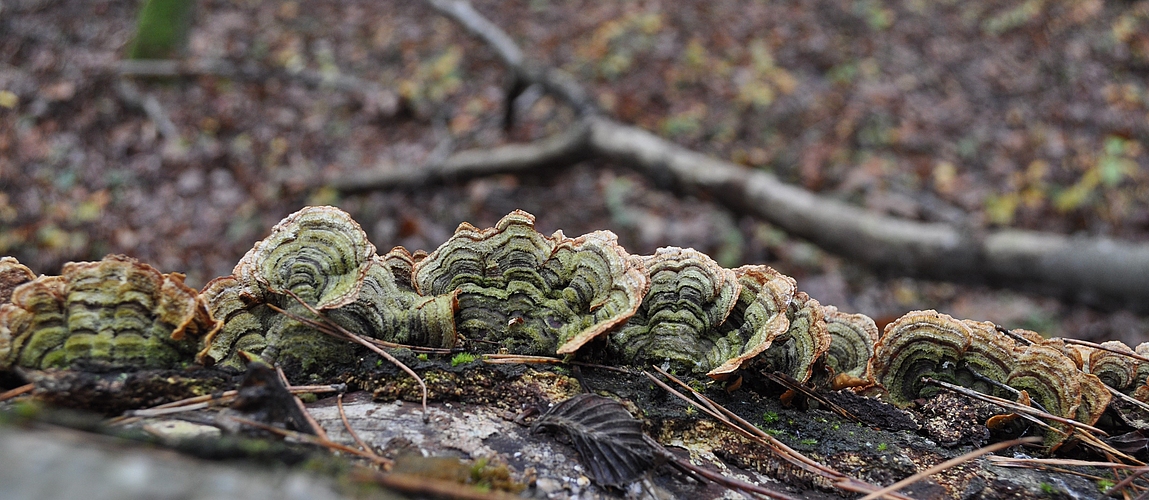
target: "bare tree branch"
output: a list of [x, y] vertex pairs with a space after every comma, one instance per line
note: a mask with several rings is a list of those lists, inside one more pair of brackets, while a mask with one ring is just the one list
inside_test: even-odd
[[356, 172], [333, 180], [327, 185], [344, 192], [357, 192], [405, 186], [419, 185], [451, 179], [461, 179], [494, 174], [533, 171], [548, 166], [566, 166], [587, 158], [591, 123], [584, 122], [575, 125], [565, 132], [530, 144], [510, 144], [490, 149], [461, 151], [438, 163], [433, 162], [418, 169]]
[[136, 85], [129, 81], [119, 81], [116, 86], [116, 92], [120, 99], [126, 103], [142, 110], [154, 124], [160, 135], [163, 139], [170, 141], [179, 139], [179, 131], [154, 95], [142, 92]]
[[237, 64], [221, 59], [209, 59], [205, 60], [122, 60], [114, 70], [120, 77], [147, 77], [156, 78], [189, 77], [208, 75], [238, 80], [257, 81], [264, 81], [273, 75], [298, 81], [310, 87], [327, 87], [352, 96], [359, 100], [371, 111], [386, 115], [394, 114], [399, 104], [399, 99], [396, 93], [377, 84], [354, 76], [340, 73], [328, 73], [306, 69], [291, 71], [285, 69], [271, 68], [252, 62]]
[[[1149, 309], [1149, 246], [1101, 237], [1077, 237], [1022, 230], [989, 231], [952, 224], [915, 221], [880, 214], [779, 181], [775, 176], [691, 151], [636, 127], [588, 114], [570, 131], [532, 144], [504, 146], [488, 150], [459, 152], [441, 163], [409, 174], [367, 174], [335, 180], [331, 185], [343, 191], [357, 191], [561, 165], [592, 157], [608, 158], [631, 167], [656, 180], [669, 181], [680, 190], [706, 192], [731, 209], [762, 218], [829, 251], [857, 261], [876, 270], [912, 276], [1023, 289], [1111, 308]], [[427, 0], [435, 9], [454, 19], [491, 46], [512, 72], [579, 109], [586, 94], [570, 77], [557, 70], [541, 71], [525, 69], [530, 65], [508, 35], [461, 0]]]
[[539, 84], [549, 93], [568, 103], [581, 117], [599, 113], [597, 107], [579, 83], [571, 76], [560, 70], [539, 66], [525, 59], [521, 51], [511, 38], [503, 30], [476, 11], [469, 2], [462, 0], [428, 0], [429, 4], [437, 11], [454, 20], [489, 45], [512, 73], [513, 80], [509, 92], [507, 107], [511, 106], [511, 101], [532, 84]]

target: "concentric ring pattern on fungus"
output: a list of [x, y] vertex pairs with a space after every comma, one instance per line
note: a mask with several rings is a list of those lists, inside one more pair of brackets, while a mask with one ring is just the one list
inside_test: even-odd
[[[912, 311], [887, 325], [880, 337], [872, 319], [824, 305], [797, 289], [795, 280], [761, 264], [726, 269], [694, 249], [666, 247], [649, 256], [630, 255], [607, 230], [571, 238], [558, 231], [548, 236], [535, 231], [533, 215], [515, 210], [489, 229], [462, 223], [451, 238], [429, 254], [397, 247], [381, 256], [351, 216], [335, 207], [306, 207], [281, 221], [241, 259], [231, 275], [210, 281], [200, 293], [186, 286], [180, 273], [165, 274], [123, 255], [65, 265], [61, 276], [39, 276], [9, 256], [0, 259], [0, 369], [117, 366], [136, 368], [178, 367], [193, 362], [237, 372], [245, 367], [239, 352], [253, 353], [305, 375], [327, 373], [335, 367], [352, 370], [364, 352], [359, 346], [316, 329], [316, 322], [381, 341], [416, 346], [539, 355], [581, 356], [597, 363], [664, 364], [680, 372], [723, 379], [735, 374], [780, 371], [819, 390], [846, 387], [877, 394], [902, 408], [941, 389], [922, 380], [929, 377], [1032, 405], [1061, 417], [1093, 425], [1114, 399], [1110, 393], [1149, 402], [1149, 363], [1135, 357], [1149, 355], [1149, 342], [1132, 348], [1115, 341], [1088, 348], [1022, 330], [1006, 332], [991, 323], [957, 319], [935, 311]], [[1046, 446], [1056, 448], [1065, 438], [1055, 431], [1046, 433]]]

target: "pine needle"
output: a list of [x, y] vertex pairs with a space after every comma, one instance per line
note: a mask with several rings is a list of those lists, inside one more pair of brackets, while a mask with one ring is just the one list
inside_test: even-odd
[[[842, 490], [860, 493], [867, 493], [880, 490], [879, 487], [851, 477], [819, 463], [805, 456], [757, 428], [737, 415], [706, 397], [669, 373], [655, 366], [654, 369], [669, 380], [689, 391], [703, 403], [699, 403], [676, 390], [647, 372], [642, 373], [655, 384], [727, 426], [735, 432], [762, 445], [795, 467], [825, 478], [836, 487]], [[902, 500], [911, 500], [904, 496], [892, 493], [886, 495]]]
[[1105, 431], [1084, 423], [1055, 415], [1006, 399], [981, 393], [964, 387], [927, 377], [923, 377], [923, 381], [933, 384], [963, 395], [1002, 407], [1013, 412], [1045, 419], [1068, 425], [1075, 428], [1096, 433], [1105, 436], [1109, 436]]
[[267, 304], [271, 308], [293, 319], [315, 327], [320, 331], [341, 339], [353, 341], [371, 350], [402, 370], [417, 381], [421, 388], [422, 394], [422, 407], [424, 424], [429, 422], [429, 414], [427, 408], [428, 391], [425, 383], [419, 375], [406, 365], [379, 347], [326, 318], [321, 312], [305, 302], [297, 295], [288, 289], [286, 293], [311, 312], [324, 321], [322, 323], [304, 318], [271, 304]]
[[[311, 415], [298, 395], [292, 394], [292, 400], [298, 410], [311, 428], [314, 434], [325, 440], [329, 440], [325, 431]], [[276, 365], [275, 369], [279, 379], [284, 388], [290, 387], [290, 383], [282, 369]]]
[[34, 384], [30, 383], [25, 385], [0, 393], [0, 402], [31, 392], [34, 388]]
[[295, 439], [302, 442], [318, 445], [332, 450], [339, 451], [362, 457], [370, 460], [374, 463], [390, 468], [393, 464], [392, 460], [348, 446], [315, 436], [298, 432], [283, 429], [241, 417], [233, 416], [225, 416], [227, 418], [239, 423], [261, 429], [274, 434]]
[[339, 415], [347, 431], [355, 442], [366, 452], [375, 457], [378, 457], [377, 453], [361, 439], [350, 424], [344, 410], [343, 401], [343, 395], [342, 393], [337, 396], [337, 407]]
[[866, 495], [860, 500], [873, 500], [890, 493], [895, 492], [907, 486], [932, 475], [957, 466], [986, 454], [1020, 444], [1039, 443], [1043, 440], [1039, 437], [1031, 436], [993, 444], [970, 452], [919, 472], [878, 491]]

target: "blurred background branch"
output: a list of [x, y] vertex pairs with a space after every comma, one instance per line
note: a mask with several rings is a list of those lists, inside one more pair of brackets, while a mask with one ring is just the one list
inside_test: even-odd
[[[380, 247], [435, 248], [463, 220], [486, 226], [516, 207], [534, 212], [543, 230], [614, 230], [626, 247], [645, 254], [667, 245], [696, 247], [727, 265], [765, 261], [794, 276], [821, 301], [881, 318], [928, 307], [1061, 335], [1142, 341], [1149, 321], [1121, 307], [1139, 307], [1143, 249], [1149, 230], [1149, 95], [1142, 77], [1149, 63], [1147, 2], [966, 2], [959, 5], [887, 2], [760, 4], [721, 1], [704, 8], [693, 4], [494, 1], [379, 4], [367, 1], [250, 3], [195, 2], [183, 45], [168, 60], [132, 59], [142, 11], [138, 2], [6, 2], [0, 21], [0, 153], [0, 252], [14, 255], [40, 272], [55, 273], [66, 260], [93, 260], [111, 252], [128, 253], [170, 271], [186, 271], [193, 287], [229, 272], [241, 254], [274, 223], [303, 204], [336, 204], [351, 212]], [[496, 46], [470, 34], [481, 17], [508, 42]]]

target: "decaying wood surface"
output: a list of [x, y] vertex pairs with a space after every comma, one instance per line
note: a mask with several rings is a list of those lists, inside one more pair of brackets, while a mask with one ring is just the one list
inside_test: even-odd
[[0, 428], [0, 497], [12, 499], [51, 499], [82, 498], [90, 500], [147, 499], [176, 498], [185, 499], [258, 498], [294, 500], [334, 500], [348, 497], [336, 489], [332, 479], [301, 471], [230, 462], [216, 462], [182, 456], [167, 450], [134, 444], [87, 433], [58, 428], [28, 429]]
[[[664, 465], [624, 489], [606, 488], [591, 480], [586, 460], [561, 436], [531, 432], [530, 425], [542, 410], [581, 391], [583, 385], [565, 369], [500, 366], [492, 368], [479, 362], [452, 368], [445, 362], [440, 369], [422, 370], [433, 395], [428, 422], [424, 423], [416, 384], [394, 367], [382, 367], [372, 378], [379, 388], [373, 394], [358, 392], [343, 397], [343, 411], [354, 433], [380, 455], [395, 462], [392, 469], [435, 484], [462, 474], [464, 483], [474, 469], [506, 472], [506, 483], [523, 488], [521, 496], [502, 491], [487, 497], [466, 484], [448, 498], [752, 498], [709, 481], [701, 481]], [[102, 435], [60, 428], [58, 416], [51, 425], [24, 420], [20, 428], [0, 426], [0, 498], [64, 498], [69, 492], [88, 491], [91, 498], [224, 498], [386, 498], [390, 495], [420, 496], [364, 482], [369, 462], [342, 454], [341, 466], [316, 466], [316, 459], [298, 459], [292, 467], [262, 458], [216, 461], [177, 455], [171, 451]], [[641, 419], [644, 431], [681, 459], [719, 475], [767, 488], [783, 497], [813, 499], [851, 497], [820, 478], [787, 465], [772, 452], [733, 433], [635, 375], [585, 367], [579, 378], [595, 392], [617, 398]], [[784, 408], [778, 399], [743, 390], [729, 394], [715, 387], [706, 392], [729, 410], [753, 422], [809, 458], [866, 482], [884, 486], [973, 449], [969, 444], [944, 447], [916, 431], [879, 430], [874, 423], [858, 423], [823, 410]], [[1070, 474], [995, 466], [985, 457], [947, 470], [900, 491], [907, 498], [1101, 498], [1096, 482]], [[180, 450], [197, 449], [187, 444], [221, 441], [220, 427], [235, 428], [236, 410], [217, 407], [132, 420], [109, 430], [120, 435], [140, 430]], [[341, 419], [335, 396], [308, 404], [308, 411], [332, 441], [351, 448], [358, 446]], [[881, 412], [859, 406], [854, 411], [872, 418]], [[1026, 450], [1017, 448], [998, 455], [1026, 456]], [[864, 400], [852, 397], [842, 404], [865, 405]], [[197, 457], [227, 455], [198, 451]]]

